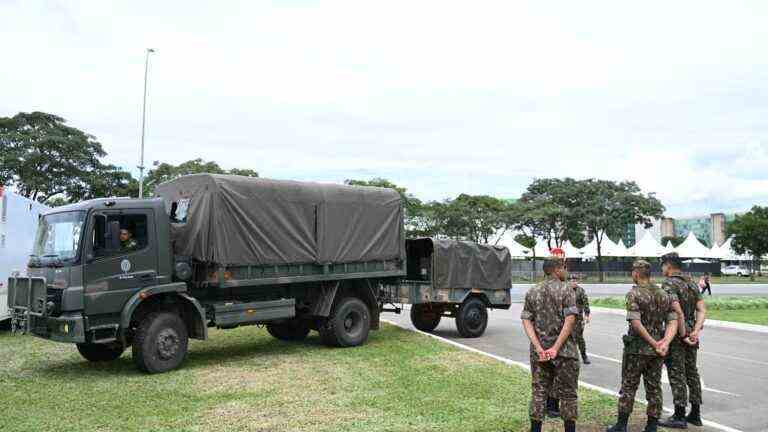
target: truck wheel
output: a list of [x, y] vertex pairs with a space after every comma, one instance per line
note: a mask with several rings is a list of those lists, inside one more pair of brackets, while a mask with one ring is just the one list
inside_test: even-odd
[[485, 303], [480, 299], [476, 297], [470, 297], [463, 302], [459, 309], [456, 319], [456, 323], [457, 329], [461, 336], [467, 338], [473, 338], [481, 336], [484, 332], [487, 326], [488, 318], [488, 313]]
[[162, 373], [176, 368], [186, 357], [188, 345], [188, 333], [185, 324], [177, 314], [170, 312], [152, 312], [141, 322], [133, 340], [132, 353], [135, 364], [140, 370], [150, 373]]
[[364, 343], [367, 339], [370, 330], [371, 320], [371, 314], [367, 305], [361, 300], [355, 297], [346, 297], [339, 301], [334, 307], [328, 318], [319, 326], [319, 330], [322, 341], [329, 346], [346, 347], [358, 346]]
[[101, 344], [87, 343], [80, 343], [76, 345], [78, 351], [82, 357], [91, 362], [106, 362], [115, 360], [121, 356], [125, 349], [122, 344], [118, 343]]
[[277, 339], [287, 341], [297, 341], [304, 340], [308, 335], [310, 331], [309, 326], [298, 320], [293, 320], [281, 323], [267, 324], [266, 328], [271, 335]]
[[442, 311], [441, 309], [424, 304], [416, 304], [411, 306], [411, 310], [410, 315], [411, 321], [415, 328], [422, 331], [429, 332], [433, 331], [439, 324], [441, 320]]

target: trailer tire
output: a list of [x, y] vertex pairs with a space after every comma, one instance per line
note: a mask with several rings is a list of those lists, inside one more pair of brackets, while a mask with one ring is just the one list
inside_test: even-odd
[[309, 326], [298, 320], [292, 320], [287, 322], [268, 324], [266, 326], [268, 333], [277, 339], [287, 341], [300, 341], [306, 339], [310, 331]]
[[91, 343], [78, 343], [76, 346], [78, 351], [82, 357], [91, 362], [106, 362], [115, 360], [121, 356], [125, 349], [122, 344], [118, 343], [99, 344]]
[[132, 346], [132, 353], [134, 362], [139, 369], [151, 374], [169, 371], [179, 366], [186, 357], [188, 346], [188, 336], [187, 327], [178, 314], [165, 311], [152, 312], [144, 318], [136, 331]]
[[323, 343], [330, 346], [343, 347], [352, 347], [362, 345], [367, 340], [371, 324], [371, 314], [369, 308], [363, 301], [356, 297], [345, 297], [335, 304], [329, 316], [321, 324], [318, 329]]
[[431, 307], [426, 304], [415, 304], [411, 306], [410, 317], [412, 324], [419, 330], [426, 332], [432, 332], [440, 323], [442, 316], [442, 310], [436, 307]]
[[469, 297], [460, 305], [456, 318], [456, 327], [461, 336], [467, 338], [475, 338], [483, 335], [487, 327], [488, 319], [488, 312], [485, 302], [479, 298], [475, 297]]

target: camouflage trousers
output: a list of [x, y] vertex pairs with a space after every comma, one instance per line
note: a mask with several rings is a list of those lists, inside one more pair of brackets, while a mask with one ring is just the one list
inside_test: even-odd
[[669, 354], [665, 360], [674, 402], [674, 406], [686, 406], [689, 401], [692, 404], [702, 404], [702, 394], [700, 377], [697, 365], [697, 357], [698, 347], [693, 347], [675, 340], [671, 345]]
[[582, 356], [586, 355], [586, 346], [584, 338], [584, 323], [583, 318], [579, 319], [577, 318], [574, 325], [572, 333], [576, 341], [579, 350]]
[[532, 378], [532, 397], [530, 407], [530, 419], [541, 421], [545, 420], [547, 396], [551, 396], [560, 400], [560, 409], [562, 420], [576, 420], [578, 416], [578, 398], [577, 393], [580, 364], [578, 359], [558, 357], [548, 362], [539, 362], [536, 355], [532, 354], [530, 359]]
[[636, 393], [642, 377], [646, 394], [646, 399], [648, 403], [647, 410], [647, 416], [659, 419], [662, 413], [663, 397], [661, 385], [661, 377], [664, 358], [656, 356], [635, 354], [628, 354], [625, 350], [622, 361], [622, 381], [618, 409], [619, 414], [628, 414], [632, 413]]

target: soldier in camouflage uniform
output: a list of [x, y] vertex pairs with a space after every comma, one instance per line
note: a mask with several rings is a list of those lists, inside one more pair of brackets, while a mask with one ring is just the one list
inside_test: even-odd
[[576, 301], [579, 314], [576, 316], [576, 320], [574, 328], [574, 334], [584, 364], [591, 364], [587, 355], [586, 346], [583, 333], [584, 333], [584, 326], [590, 322], [591, 316], [588, 297], [584, 289], [574, 281], [572, 285], [576, 295]]
[[133, 238], [132, 232], [127, 229], [120, 229], [120, 237], [121, 249], [124, 251], [133, 251], [138, 249], [138, 242]]
[[650, 282], [650, 264], [642, 259], [634, 262], [632, 275], [635, 284], [626, 296], [627, 318], [629, 325], [628, 334], [623, 337], [624, 345], [622, 368], [622, 381], [618, 409], [618, 422], [606, 432], [627, 432], [627, 422], [633, 410], [635, 395], [642, 376], [648, 404], [647, 411], [648, 420], [644, 432], [656, 432], [659, 418], [662, 412], [662, 401], [661, 376], [663, 361], [677, 330], [676, 322], [677, 316], [673, 307], [673, 298], [660, 287]]
[[544, 264], [546, 279], [527, 292], [521, 317], [525, 331], [531, 341], [530, 352], [530, 361], [532, 377], [532, 398], [530, 406], [531, 432], [540, 432], [545, 415], [547, 399], [553, 389], [561, 403], [560, 407], [565, 432], [575, 432], [575, 426], [578, 414], [577, 392], [578, 388], [579, 362], [577, 346], [571, 333], [578, 310], [576, 306], [575, 292], [565, 283], [567, 274], [561, 259], [549, 259]]
[[[697, 352], [699, 348], [699, 338], [706, 315], [706, 308], [697, 284], [687, 276], [681, 274], [681, 260], [675, 252], [662, 256], [662, 270], [666, 278], [662, 286], [671, 295], [678, 300], [679, 306], [676, 311], [678, 315], [678, 337], [671, 343], [669, 357], [665, 360], [673, 396], [675, 409], [674, 414], [660, 424], [665, 427], [686, 429], [688, 422], [698, 426], [702, 425], [700, 406], [702, 402], [701, 382], [697, 366]], [[686, 417], [686, 406], [689, 401], [691, 405], [691, 411]]]

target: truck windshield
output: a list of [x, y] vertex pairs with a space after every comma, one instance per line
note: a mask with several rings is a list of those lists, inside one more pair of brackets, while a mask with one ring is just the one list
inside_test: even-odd
[[85, 219], [85, 211], [74, 211], [47, 215], [41, 218], [33, 248], [32, 260], [42, 263], [50, 261], [62, 261], [73, 260], [78, 257], [82, 230]]

